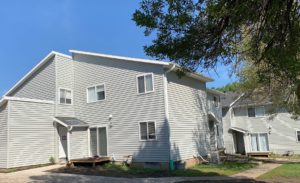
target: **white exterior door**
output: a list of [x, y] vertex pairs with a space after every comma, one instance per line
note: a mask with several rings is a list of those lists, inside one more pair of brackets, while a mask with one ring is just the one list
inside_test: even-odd
[[67, 139], [68, 141], [67, 136], [67, 128], [60, 126], [58, 127], [59, 141], [59, 158], [66, 158], [67, 156]]

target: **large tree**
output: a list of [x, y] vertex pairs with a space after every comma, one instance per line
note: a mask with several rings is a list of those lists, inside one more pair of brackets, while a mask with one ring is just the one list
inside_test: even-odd
[[144, 28], [146, 37], [152, 34], [156, 35], [151, 45], [145, 46], [145, 53], [158, 59], [166, 59], [177, 63], [183, 67], [185, 71], [196, 71], [198, 68], [207, 69], [215, 68], [218, 63], [229, 64], [236, 67], [242, 81], [246, 86], [256, 88], [269, 86], [268, 91], [272, 93], [271, 87], [280, 87], [289, 88], [290, 90], [283, 93], [281, 98], [294, 92], [299, 91], [298, 98], [300, 97], [300, 91], [297, 86], [299, 81], [300, 71], [300, 4], [299, 0], [186, 0], [141, 0], [140, 7], [133, 15], [133, 19], [137, 25]]

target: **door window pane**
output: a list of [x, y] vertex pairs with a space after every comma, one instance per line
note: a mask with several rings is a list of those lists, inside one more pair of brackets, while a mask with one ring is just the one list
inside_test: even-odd
[[257, 152], [258, 151], [258, 147], [257, 134], [251, 134], [251, 143], [252, 151]]
[[267, 134], [259, 134], [259, 148], [260, 146], [259, 150], [262, 151], [269, 151], [268, 144], [268, 138]]

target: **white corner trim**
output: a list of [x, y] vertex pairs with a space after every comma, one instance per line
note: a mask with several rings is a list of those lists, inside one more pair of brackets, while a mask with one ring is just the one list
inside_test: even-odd
[[26, 98], [12, 97], [4, 96], [3, 98], [4, 100], [17, 101], [27, 102], [40, 103], [50, 104], [54, 104], [54, 101], [47, 100], [43, 100], [33, 99]]
[[151, 64], [164, 65], [168, 65], [171, 63], [160, 61], [151, 60], [145, 59], [135, 58], [129, 57], [119, 56], [104, 54], [89, 52], [74, 50], [70, 50], [68, 51], [74, 54], [77, 54], [93, 56], [104, 58], [119, 60], [129, 61], [136, 62], [147, 63]]
[[45, 57], [32, 69], [23, 77], [7, 92], [6, 92], [4, 96], [8, 96], [9, 95], [15, 90], [22, 84], [31, 76], [39, 69], [45, 64], [49, 61], [49, 59], [56, 55], [58, 55], [68, 58], [72, 59], [70, 58], [73, 58], [69, 56], [64, 54], [53, 51], [52, 51]]

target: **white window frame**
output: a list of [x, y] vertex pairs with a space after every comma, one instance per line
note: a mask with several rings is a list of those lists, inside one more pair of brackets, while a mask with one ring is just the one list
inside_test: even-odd
[[298, 138], [298, 132], [300, 132], [300, 130], [296, 130], [296, 142], [300, 143], [300, 140]]
[[[86, 90], [86, 102], [89, 103], [95, 103], [103, 101], [107, 100], [106, 99], [106, 85], [105, 83], [101, 83], [101, 84], [92, 85], [87, 87]], [[97, 98], [97, 86], [101, 86], [102, 84], [104, 87], [104, 99], [100, 100], [95, 99], [97, 100], [90, 102], [89, 101], [89, 94], [88, 90], [89, 88], [93, 88], [93, 87], [95, 88], [96, 96]]]
[[[265, 106], [251, 106], [247, 107], [247, 117], [250, 118], [262, 118], [266, 116], [265, 110]], [[257, 113], [257, 108], [259, 107], [263, 108], [263, 112], [264, 110], [263, 116], [258, 116], [256, 115]], [[248, 109], [250, 108], [254, 108], [255, 113], [255, 116], [253, 117], [249, 117], [249, 114]]]
[[[155, 87], [154, 80], [154, 74], [152, 73], [143, 73], [145, 74], [140, 74], [136, 76], [136, 82], [137, 94], [139, 95], [148, 94], [146, 93], [151, 93], [155, 92], [155, 88], [154, 85]], [[152, 91], [147, 91], [146, 88], [146, 79], [145, 79], [147, 75], [151, 75], [152, 79], [152, 86], [153, 84], [152, 89], [153, 87]], [[138, 78], [140, 77], [143, 76], [144, 78], [144, 86], [145, 92], [143, 93], [139, 93], [139, 87]]]
[[[142, 121], [138, 122], [139, 139], [139, 141], [143, 142], [148, 141], [157, 141], [157, 132], [156, 125], [156, 121], [152, 120], [148, 120], [146, 121]], [[155, 139], [149, 139], [148, 128], [148, 123], [150, 122], [154, 122], [155, 135]], [[147, 138], [146, 140], [141, 138], [141, 128], [140, 124], [143, 123], [147, 123]]]
[[[72, 89], [64, 88], [59, 88], [58, 91], [58, 103], [61, 105], [73, 105], [73, 90]], [[71, 104], [67, 104], [66, 101], [66, 97], [65, 99], [65, 103], [61, 103], [60, 99], [61, 97], [60, 91], [62, 90], [69, 91], [71, 92]]]

